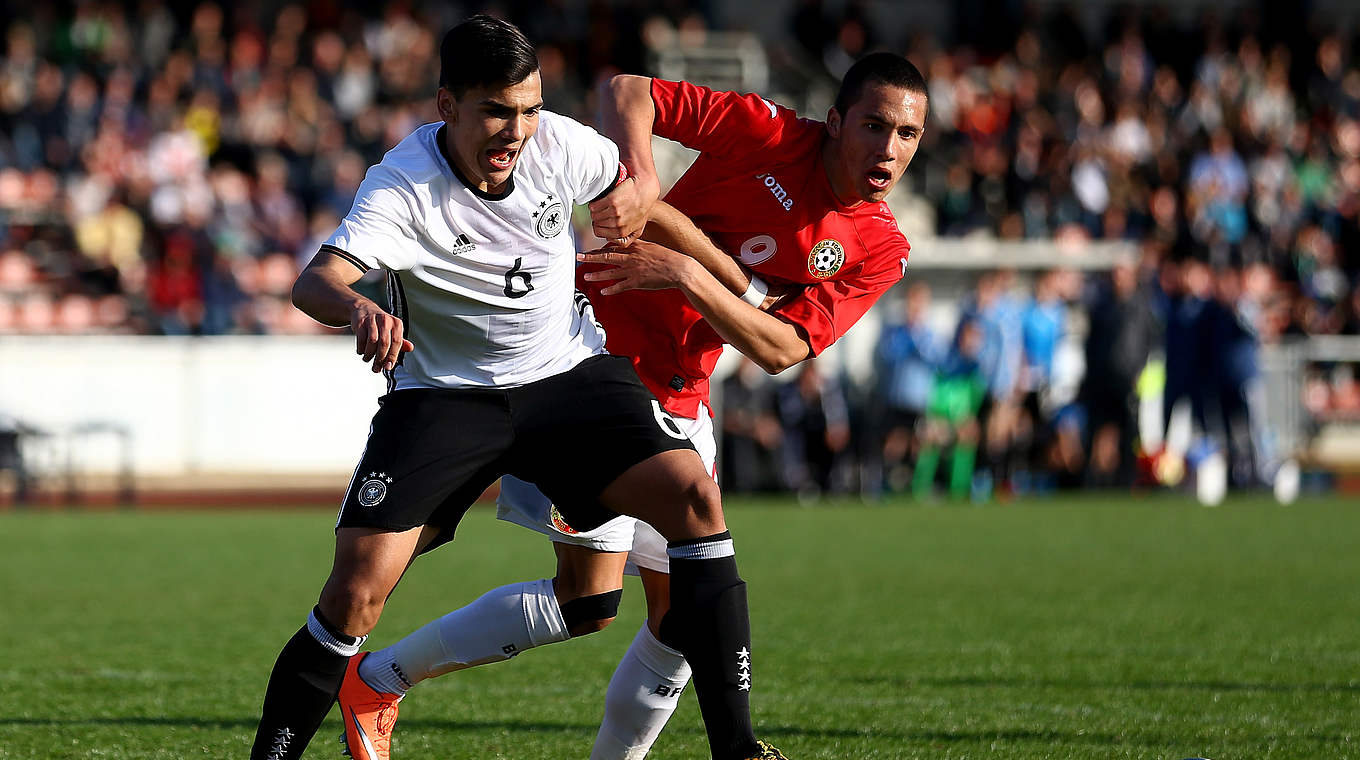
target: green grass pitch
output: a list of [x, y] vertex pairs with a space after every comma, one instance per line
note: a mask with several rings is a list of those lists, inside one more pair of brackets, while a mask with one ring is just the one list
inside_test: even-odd
[[[1360, 758], [1360, 503], [1314, 498], [1287, 508], [1243, 498], [1209, 510], [1178, 499], [1090, 495], [1048, 502], [985, 507], [831, 504], [805, 510], [784, 503], [731, 500], [728, 513], [752, 599], [756, 688], [753, 700], [759, 732], [796, 760], [865, 758], [1235, 758]], [[0, 758], [246, 758], [269, 668], [280, 646], [302, 622], [330, 566], [332, 516], [326, 512], [0, 513]], [[552, 760], [588, 757], [609, 675], [641, 618], [640, 591], [631, 578], [619, 622], [600, 634], [526, 653], [509, 662], [422, 683], [404, 703], [394, 742], [396, 759]], [[547, 541], [476, 509], [465, 521], [457, 541], [418, 561], [395, 594], [370, 644], [380, 646], [493, 586], [552, 573]], [[658, 760], [706, 757], [704, 735], [691, 693], [650, 755]], [[339, 725], [333, 712], [306, 757], [337, 758]]]

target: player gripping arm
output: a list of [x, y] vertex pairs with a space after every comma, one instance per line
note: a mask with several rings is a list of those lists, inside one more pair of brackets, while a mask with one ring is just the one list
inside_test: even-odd
[[767, 310], [775, 305], [791, 288], [786, 286], [767, 284], [722, 249], [687, 216], [664, 201], [659, 201], [653, 206], [643, 239], [685, 254], [694, 259], [726, 288], [758, 308]]
[[[585, 263], [610, 265], [611, 269], [584, 273], [587, 281], [617, 281], [600, 290], [604, 296], [628, 290], [679, 288], [721, 338], [755, 362], [768, 373], [775, 374], [812, 356], [812, 347], [799, 328], [744, 301], [712, 274], [695, 258], [648, 241], [637, 241], [627, 249], [607, 248], [598, 252], [579, 254], [578, 260]], [[703, 242], [694, 241], [696, 245], [713, 247], [719, 256], [729, 259], [704, 236]]]
[[[776, 138], [783, 126], [778, 122], [757, 117], [768, 108], [774, 113], [775, 105], [752, 96], [721, 103], [682, 97], [668, 100], [664, 110], [659, 110], [653, 91], [654, 79], [633, 75], [616, 75], [600, 85], [600, 127], [619, 147], [620, 159], [631, 175], [626, 187], [590, 204], [596, 235], [623, 245], [640, 234], [660, 193], [660, 184], [652, 152], [652, 135], [657, 135], [675, 140], [691, 148], [716, 155], [742, 155], [760, 149]], [[741, 122], [751, 128], [732, 128]]]
[[401, 353], [414, 350], [413, 344], [404, 338], [402, 321], [385, 311], [376, 303], [353, 290], [352, 286], [364, 273], [347, 259], [322, 249], [298, 277], [292, 292], [293, 303], [300, 310], [323, 324], [339, 327], [349, 324], [356, 338], [356, 351], [366, 363], [372, 361], [372, 372], [393, 370]]
[[622, 185], [606, 196], [589, 205], [595, 234], [605, 239], [625, 245], [640, 236], [647, 223], [649, 213], [660, 195], [660, 184], [655, 167], [650, 145], [655, 108], [651, 98], [649, 78], [634, 76], [616, 76], [602, 83], [603, 103], [601, 118], [602, 132], [615, 137], [620, 149], [620, 159], [631, 175]]

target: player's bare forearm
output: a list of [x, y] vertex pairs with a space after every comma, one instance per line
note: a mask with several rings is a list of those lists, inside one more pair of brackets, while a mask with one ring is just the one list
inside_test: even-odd
[[621, 160], [632, 175], [642, 186], [653, 190], [653, 198], [659, 196], [659, 184], [651, 147], [652, 131], [656, 111], [651, 96], [651, 78], [633, 75], [616, 75], [606, 80], [600, 85], [601, 131], [618, 145]]
[[732, 292], [739, 295], [745, 291], [750, 282], [750, 277], [738, 262], [721, 249], [685, 215], [662, 200], [654, 205], [643, 238], [688, 255], [700, 264]]
[[723, 339], [772, 375], [807, 358], [812, 351], [800, 332], [791, 325], [745, 302], [691, 257], [655, 243], [641, 240], [626, 248], [610, 246], [595, 252], [578, 254], [577, 260], [584, 263], [604, 265], [609, 268], [589, 271], [582, 275], [586, 281], [604, 283], [599, 291], [605, 297], [630, 290], [680, 289]]
[[323, 251], [319, 253], [299, 276], [293, 287], [292, 300], [297, 308], [320, 323], [335, 327], [351, 326], [356, 338], [356, 351], [366, 363], [372, 361], [373, 372], [393, 369], [402, 351], [413, 351], [414, 347], [403, 335], [404, 327], [400, 320], [383, 310], [378, 304], [356, 292], [351, 286], [364, 274], [356, 267], [342, 258]]
[[[716, 245], [709, 236], [697, 227], [689, 217], [663, 201], [659, 201], [654, 206], [643, 239], [657, 243], [688, 255], [700, 264], [731, 292], [739, 296], [746, 292], [751, 283], [752, 276], [739, 262]], [[767, 309], [775, 303], [781, 295], [777, 292], [767, 293], [760, 308]]]
[[796, 328], [784, 321], [743, 301], [695, 261], [680, 279], [680, 288], [694, 307], [723, 339], [770, 374], [776, 374], [808, 358], [812, 353], [811, 348]]
[[292, 302], [301, 311], [321, 323], [333, 327], [343, 327], [351, 324], [352, 313], [366, 302], [377, 307], [373, 302], [355, 291], [351, 287], [363, 274], [358, 268], [338, 257], [323, 251], [316, 256], [297, 278], [292, 291]]
[[619, 75], [603, 82], [600, 89], [602, 131], [616, 142], [622, 162], [629, 176], [605, 196], [594, 201], [589, 206], [594, 234], [624, 246], [642, 235], [651, 209], [660, 195], [660, 185], [651, 151], [651, 132], [655, 116], [655, 107], [651, 99], [649, 78], [624, 75]]

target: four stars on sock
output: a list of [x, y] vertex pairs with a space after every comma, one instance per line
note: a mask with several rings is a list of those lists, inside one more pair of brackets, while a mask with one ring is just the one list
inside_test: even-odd
[[738, 676], [739, 684], [738, 688], [743, 691], [750, 691], [752, 682], [750, 652], [748, 648], [743, 646], [743, 648], [737, 652], [737, 658]]

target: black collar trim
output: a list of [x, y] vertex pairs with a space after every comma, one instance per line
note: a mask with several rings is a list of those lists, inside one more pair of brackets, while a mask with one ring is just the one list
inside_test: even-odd
[[438, 129], [436, 135], [436, 141], [440, 154], [456, 178], [470, 191], [475, 195], [485, 200], [497, 201], [502, 200], [509, 196], [514, 191], [514, 180], [513, 171], [507, 181], [504, 189], [497, 193], [490, 193], [480, 189], [461, 172], [447, 151], [446, 140], [447, 123]]

